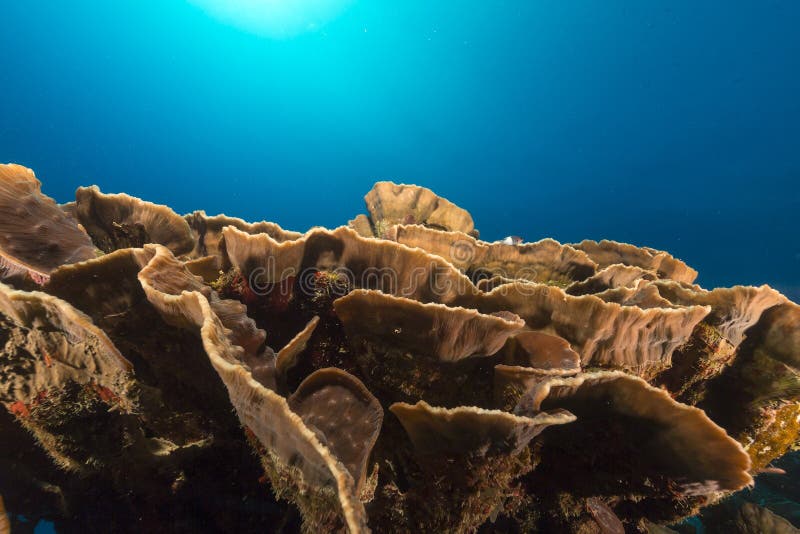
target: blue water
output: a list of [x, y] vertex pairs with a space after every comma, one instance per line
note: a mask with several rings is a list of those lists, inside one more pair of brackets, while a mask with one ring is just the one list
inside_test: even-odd
[[125, 191], [186, 212], [197, 208], [255, 219], [269, 219], [291, 229], [339, 225], [363, 210], [362, 196], [378, 178], [426, 185], [470, 210], [485, 239], [517, 234], [531, 241], [550, 235], [561, 241], [610, 238], [666, 249], [698, 268], [706, 286], [770, 283], [800, 299], [800, 234], [798, 230], [800, 162], [800, 1], [569, 2], [550, 0], [507, 2], [354, 1], [312, 29], [281, 38], [236, 25], [193, 3], [175, 0], [51, 1], [2, 2], [0, 42], [0, 161], [29, 165], [45, 183], [45, 191], [60, 201], [71, 200], [75, 186], [96, 183], [105, 191]]
[[337, 226], [363, 210], [362, 195], [380, 178], [425, 185], [470, 210], [484, 238], [497, 239], [513, 233], [532, 240], [550, 236], [564, 242], [608, 238], [667, 249], [699, 269], [704, 286], [770, 283], [800, 301], [800, 31], [800, 1], [619, 2], [544, 0], [510, 2], [405, 0], [344, 2], [308, 31], [296, 24], [284, 36], [249, 25], [249, 12], [221, 20], [195, 3], [175, 0], [77, 0], [70, 2], [5, 0], [0, 6], [0, 162], [17, 162], [35, 169], [48, 194], [63, 202], [70, 200], [76, 186], [95, 183], [108, 192], [125, 191], [185, 212], [200, 208], [255, 220], [268, 219], [299, 231], [315, 225]]

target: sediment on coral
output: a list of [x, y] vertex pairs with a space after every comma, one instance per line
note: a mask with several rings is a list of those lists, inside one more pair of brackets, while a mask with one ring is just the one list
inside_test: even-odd
[[[0, 250], [10, 285], [0, 285], [0, 433], [0, 492], [11, 515], [52, 520], [60, 530], [74, 531], [110, 517], [114, 531], [443, 532], [632, 532], [682, 519], [751, 483], [753, 475], [798, 443], [800, 407], [800, 308], [768, 286], [705, 289], [693, 284], [698, 272], [665, 252], [608, 241], [563, 245], [549, 239], [519, 244], [480, 242], [469, 213], [425, 188], [381, 182], [366, 196], [367, 212], [344, 227], [291, 233], [276, 225], [195, 211], [187, 215], [123, 194], [107, 195], [94, 188], [79, 188], [76, 202], [60, 207], [40, 193], [39, 182], [24, 167], [0, 167], [0, 215], [7, 220], [14, 212], [13, 191], [25, 191], [33, 208], [23, 226], [0, 219]], [[50, 247], [54, 233], [29, 231], [41, 218], [67, 237]], [[742, 524], [768, 524], [766, 515], [747, 509], [736, 519]]]

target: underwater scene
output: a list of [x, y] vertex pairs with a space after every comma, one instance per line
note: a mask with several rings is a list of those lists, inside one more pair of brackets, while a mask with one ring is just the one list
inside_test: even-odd
[[0, 37], [0, 533], [409, 533], [723, 534], [800, 533], [800, 31], [800, 3], [792, 1], [668, 2], [265, 0], [78, 0], [76, 2], [3, 2]]

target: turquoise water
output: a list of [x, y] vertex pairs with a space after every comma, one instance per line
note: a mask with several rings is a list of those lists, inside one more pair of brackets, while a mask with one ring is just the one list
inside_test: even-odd
[[[77, 185], [97, 183], [106, 191], [126, 191], [186, 212], [198, 208], [254, 219], [265, 218], [300, 231], [314, 224], [337, 226], [363, 210], [361, 197], [377, 179], [423, 184], [469, 209], [486, 239], [516, 234], [532, 240], [550, 235], [562, 241], [609, 238], [667, 249], [699, 269], [703, 286], [770, 283], [797, 298], [800, 289], [800, 238], [797, 229], [800, 130], [799, 3], [788, 1], [750, 2], [429, 2], [237, 0], [221, 10], [221, 0], [80, 0], [73, 2], [5, 2], [0, 40], [0, 161], [14, 161], [34, 168], [51, 196], [66, 202]], [[269, 26], [270, 4], [279, 22]]]

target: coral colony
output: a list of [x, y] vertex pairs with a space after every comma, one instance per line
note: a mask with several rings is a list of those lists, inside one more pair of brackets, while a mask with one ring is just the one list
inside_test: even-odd
[[469, 213], [423, 187], [380, 182], [366, 196], [367, 211], [340, 228], [292, 232], [273, 224], [197, 212], [187, 215], [123, 194], [104, 194], [95, 187], [78, 189], [75, 202], [60, 206], [40, 192], [40, 182], [24, 166], [0, 165], [0, 315], [3, 350], [0, 354], [0, 471], [5, 509], [32, 522], [45, 517], [63, 530], [323, 532], [657, 532], [753, 483], [752, 477], [797, 444], [800, 427], [800, 308], [769, 286], [704, 289], [693, 283], [697, 272], [666, 252], [608, 241], [563, 245], [549, 238], [533, 243], [480, 241]]

